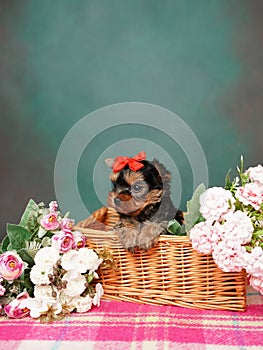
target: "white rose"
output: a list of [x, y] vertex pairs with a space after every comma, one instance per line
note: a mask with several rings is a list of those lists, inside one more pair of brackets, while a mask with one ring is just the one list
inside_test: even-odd
[[53, 311], [51, 312], [57, 315], [61, 313], [62, 311], [62, 307], [61, 303], [57, 301], [53, 303], [49, 303], [42, 301], [39, 300], [35, 298], [30, 298], [29, 300], [28, 298], [27, 306], [30, 310], [30, 316], [33, 318], [39, 318], [42, 314], [46, 314], [49, 311]]
[[65, 281], [67, 281], [67, 285], [65, 289], [64, 288], [64, 293], [72, 297], [78, 296], [82, 294], [86, 288], [86, 285], [85, 285], [87, 282], [85, 277], [78, 272], [76, 271], [70, 270], [72, 271], [69, 271], [64, 275], [62, 280]]
[[91, 309], [92, 305], [92, 300], [90, 296], [88, 294], [86, 297], [76, 296], [76, 297], [72, 299], [72, 305], [76, 306], [74, 307], [78, 313], [84, 313]]
[[37, 285], [47, 284], [51, 284], [50, 283], [48, 275], [53, 273], [53, 267], [52, 267], [49, 265], [34, 265], [31, 270], [30, 273], [30, 278], [33, 283]]
[[78, 249], [80, 250], [71, 250], [68, 252], [64, 253], [62, 259], [61, 264], [63, 268], [67, 271], [72, 270], [78, 271], [80, 273], [84, 273], [90, 270], [90, 274], [96, 270], [103, 260], [98, 258], [97, 254], [91, 249], [83, 248]]
[[35, 264], [40, 265], [47, 265], [54, 266], [57, 261], [59, 260], [60, 256], [58, 251], [52, 247], [44, 247], [37, 252], [35, 258], [34, 257]]
[[[34, 295], [37, 300], [46, 302], [47, 303], [53, 303], [58, 299], [59, 295], [59, 293], [58, 291], [54, 286], [52, 291], [51, 285], [35, 285], [34, 290]], [[52, 292], [57, 292], [56, 297], [52, 296]]]

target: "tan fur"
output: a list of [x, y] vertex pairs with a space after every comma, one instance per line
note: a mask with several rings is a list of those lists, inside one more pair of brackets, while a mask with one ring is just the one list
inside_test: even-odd
[[139, 181], [144, 181], [144, 178], [142, 173], [140, 172], [136, 172], [128, 171], [124, 174], [124, 178], [126, 182], [130, 185], [131, 185], [136, 182]]

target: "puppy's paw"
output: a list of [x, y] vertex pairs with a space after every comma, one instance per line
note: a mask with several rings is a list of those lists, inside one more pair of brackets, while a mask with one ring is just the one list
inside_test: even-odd
[[167, 222], [163, 222], [159, 223], [147, 221], [143, 224], [137, 239], [137, 244], [138, 248], [146, 251], [152, 248], [158, 241], [160, 234], [164, 232], [167, 225]]
[[114, 228], [114, 232], [117, 233], [120, 242], [123, 247], [131, 253], [134, 253], [136, 249], [136, 244], [137, 238], [139, 234], [139, 227], [123, 227], [117, 226]]

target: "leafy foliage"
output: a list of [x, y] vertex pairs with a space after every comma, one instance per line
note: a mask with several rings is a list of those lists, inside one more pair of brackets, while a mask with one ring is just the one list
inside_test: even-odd
[[206, 191], [205, 186], [202, 182], [197, 188], [194, 193], [192, 197], [192, 199], [187, 202], [187, 212], [185, 215], [185, 229], [187, 234], [189, 234], [190, 229], [196, 224], [199, 222], [204, 221], [203, 217], [200, 213], [200, 204], [199, 200], [202, 193]]

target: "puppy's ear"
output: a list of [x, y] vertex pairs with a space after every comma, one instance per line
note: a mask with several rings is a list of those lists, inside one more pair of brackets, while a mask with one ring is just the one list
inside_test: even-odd
[[108, 167], [112, 168], [114, 163], [114, 159], [112, 158], [109, 158], [105, 159], [105, 162]]
[[164, 166], [164, 165], [160, 163], [157, 159], [154, 159], [152, 162], [153, 166], [156, 168], [160, 175], [161, 176], [164, 187], [164, 188], [168, 190], [170, 188], [171, 174]]

